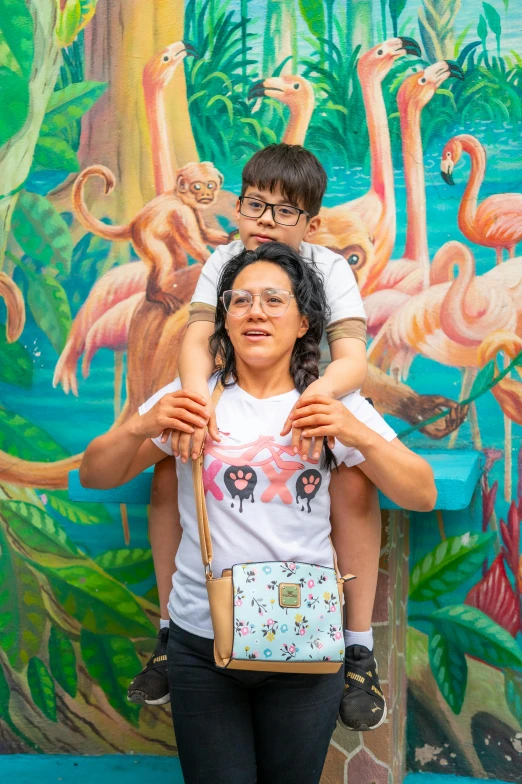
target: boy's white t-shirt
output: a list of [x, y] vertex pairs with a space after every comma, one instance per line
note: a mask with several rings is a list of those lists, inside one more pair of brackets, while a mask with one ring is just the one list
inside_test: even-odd
[[[354, 274], [345, 258], [322, 246], [302, 242], [299, 251], [303, 260], [314, 262], [323, 276], [326, 295], [330, 311], [329, 325], [347, 318], [366, 318], [362, 300]], [[217, 294], [219, 277], [225, 263], [243, 251], [245, 246], [239, 239], [226, 245], [218, 246], [204, 265], [191, 301], [206, 304], [215, 308], [217, 304]]]
[[[291, 434], [281, 438], [280, 433], [290, 410], [299, 397], [297, 390], [266, 399], [254, 398], [238, 386], [224, 389], [216, 410], [221, 439], [219, 443], [207, 439], [204, 463], [204, 487], [214, 553], [212, 568], [214, 575], [220, 576], [222, 571], [238, 563], [275, 560], [304, 562], [327, 566], [334, 565], [330, 539], [330, 473], [313, 461], [303, 461], [291, 451]], [[175, 561], [176, 568], [169, 600], [169, 613], [174, 622], [187, 631], [205, 638], [213, 638], [213, 634], [201, 555], [192, 479], [192, 462], [183, 463], [177, 458], [178, 504], [183, 533]], [[357, 391], [340, 400], [362, 422], [390, 442], [397, 435], [380, 415]], [[361, 453], [336, 441], [334, 451], [338, 463], [353, 466], [365, 461]], [[181, 389], [180, 379], [176, 379], [153, 395], [138, 411], [143, 415], [163, 396]], [[157, 438], [152, 440], [165, 453], [172, 455], [170, 440], [164, 444]], [[209, 389], [213, 389], [216, 380], [210, 380]]]

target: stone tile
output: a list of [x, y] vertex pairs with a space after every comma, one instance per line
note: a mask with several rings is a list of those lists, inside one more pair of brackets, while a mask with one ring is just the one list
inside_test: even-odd
[[363, 733], [363, 742], [365, 747], [379, 760], [387, 764], [391, 764], [391, 759], [392, 751], [390, 747], [390, 724], [385, 722], [382, 726], [375, 730]]
[[378, 576], [378, 580], [374, 607], [372, 621], [375, 622], [384, 622], [388, 620], [388, 596], [389, 582], [388, 575], [380, 571]]
[[353, 757], [348, 763], [347, 772], [347, 780], [348, 784], [388, 784], [389, 772], [389, 768], [378, 763], [369, 755], [364, 747], [360, 752]]
[[344, 784], [344, 769], [347, 758], [345, 754], [344, 754], [334, 746], [330, 745], [320, 781], [320, 784]]
[[362, 746], [362, 733], [350, 731], [337, 724], [333, 734], [332, 739], [344, 750], [349, 754], [350, 754]]
[[389, 546], [389, 510], [385, 510], [381, 512], [382, 527], [381, 530], [381, 551], [379, 566], [381, 569], [388, 570]]
[[375, 655], [377, 659], [379, 668], [379, 678], [386, 680], [388, 679], [388, 634], [389, 630], [387, 625], [373, 627], [374, 647]]

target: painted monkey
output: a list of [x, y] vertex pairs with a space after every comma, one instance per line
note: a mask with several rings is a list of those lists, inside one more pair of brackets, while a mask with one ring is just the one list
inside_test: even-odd
[[187, 254], [203, 265], [209, 256], [208, 245], [214, 246], [228, 241], [226, 233], [206, 227], [199, 211], [214, 203], [223, 182], [222, 174], [209, 162], [189, 164], [178, 171], [175, 191], [161, 194], [144, 206], [127, 226], [107, 225], [90, 214], [84, 201], [83, 190], [86, 180], [92, 176], [102, 177], [105, 182], [105, 194], [111, 193], [115, 184], [115, 177], [109, 169], [100, 165], [90, 166], [80, 174], [74, 184], [72, 195], [74, 211], [79, 221], [88, 231], [109, 240], [130, 240], [137, 254], [149, 267], [146, 295], [149, 301], [160, 303], [168, 315], [180, 307], [182, 301], [173, 290], [176, 286], [175, 273], [187, 265]]

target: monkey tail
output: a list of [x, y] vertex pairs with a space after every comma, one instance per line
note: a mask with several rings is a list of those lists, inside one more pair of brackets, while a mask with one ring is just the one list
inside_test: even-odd
[[109, 225], [95, 218], [88, 210], [84, 200], [83, 193], [84, 184], [89, 177], [94, 176], [98, 176], [103, 178], [105, 182], [105, 195], [109, 194], [113, 190], [115, 183], [115, 177], [111, 170], [104, 166], [100, 165], [94, 165], [87, 168], [81, 172], [74, 183], [72, 193], [73, 208], [76, 216], [81, 224], [89, 231], [105, 239], [112, 240], [129, 240], [131, 237], [131, 227], [129, 223], [127, 226]]

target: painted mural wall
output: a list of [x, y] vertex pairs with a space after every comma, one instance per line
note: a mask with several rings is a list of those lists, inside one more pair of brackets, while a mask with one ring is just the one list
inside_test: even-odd
[[[168, 711], [128, 703], [125, 688], [152, 650], [159, 615], [144, 509], [72, 503], [66, 493], [68, 471], [78, 466], [87, 441], [130, 413], [173, 376], [192, 291], [208, 251], [234, 235], [234, 206], [243, 164], [257, 150], [274, 141], [305, 144], [319, 156], [330, 176], [319, 242], [342, 253], [356, 274], [368, 314], [370, 371], [365, 391], [410, 445], [426, 448], [477, 448], [484, 452], [487, 470], [470, 512], [413, 519], [411, 535], [408, 768], [519, 781], [522, 767], [522, 685], [520, 520], [522, 516], [522, 382], [522, 260], [516, 249], [522, 237], [522, 6], [514, 0], [193, 0], [0, 0], [0, 753], [174, 753], [175, 747]], [[184, 246], [168, 229], [181, 201], [191, 206], [198, 229]]]

